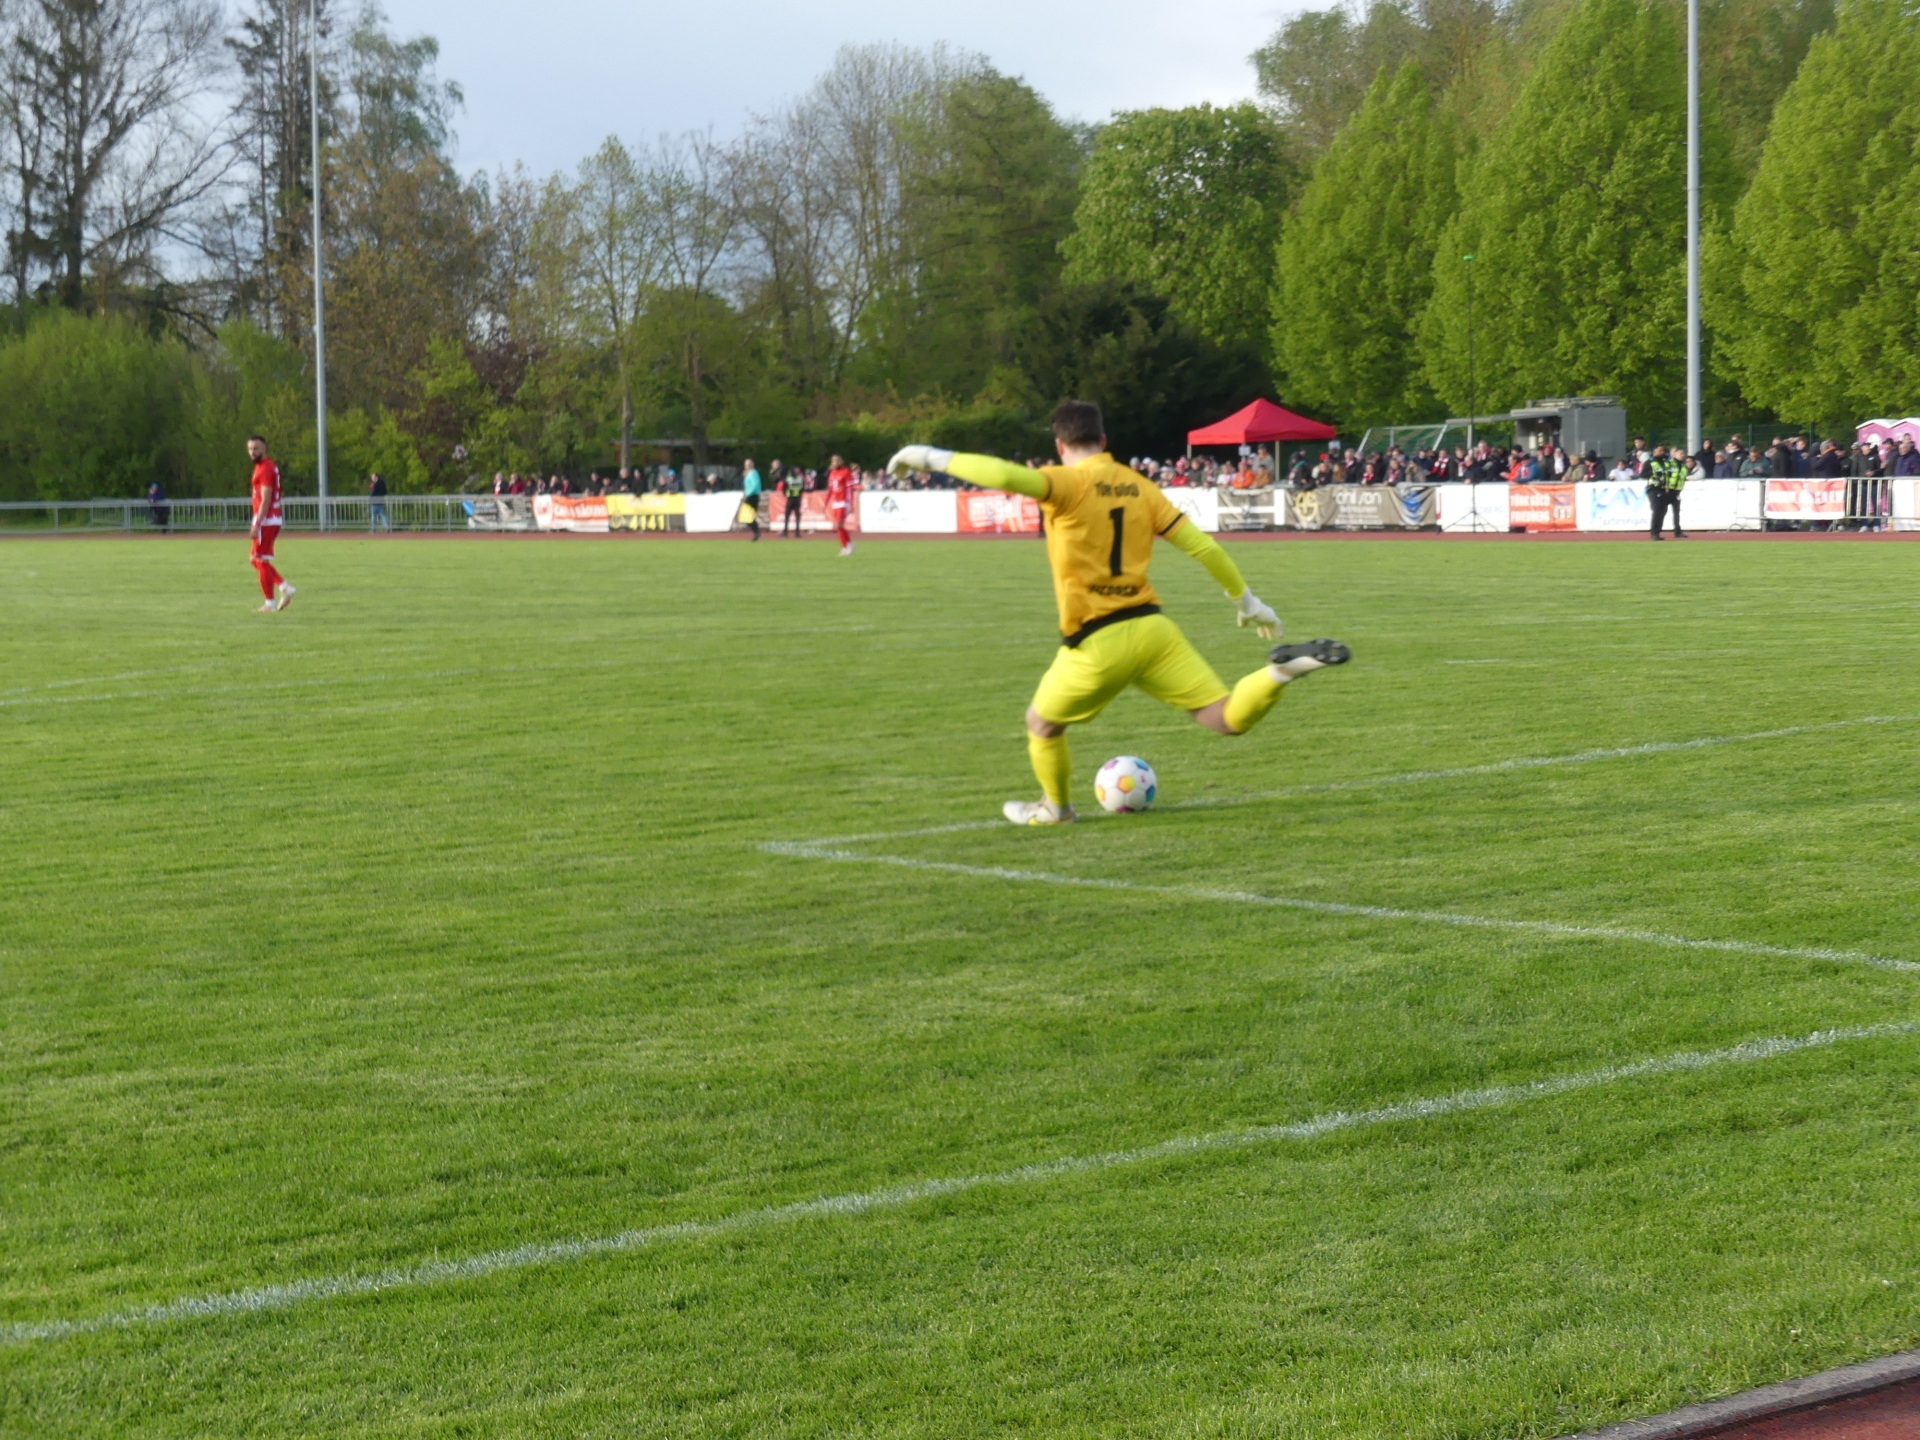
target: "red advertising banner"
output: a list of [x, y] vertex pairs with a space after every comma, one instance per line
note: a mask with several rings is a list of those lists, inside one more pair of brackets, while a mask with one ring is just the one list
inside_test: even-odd
[[[800, 497], [801, 507], [799, 527], [802, 533], [832, 532], [834, 528], [824, 491], [808, 492]], [[788, 501], [784, 493], [775, 493], [770, 497], [768, 518], [765, 525], [777, 530], [784, 529]], [[858, 532], [858, 493], [848, 511], [847, 529]]]
[[554, 495], [535, 495], [533, 508], [538, 529], [598, 533], [609, 531], [609, 513], [605, 497], [574, 497]]
[[1576, 529], [1576, 492], [1573, 484], [1517, 484], [1509, 487], [1509, 527], [1528, 531], [1571, 530]]
[[958, 529], [960, 533], [996, 533], [1039, 534], [1041, 529], [1041, 515], [1038, 502], [1030, 497], [991, 491], [965, 491], [958, 495]]
[[1766, 483], [1764, 515], [1770, 519], [1811, 520], [1831, 520], [1845, 517], [1847, 480], [1840, 478], [1812, 478], [1808, 479], [1768, 479]]

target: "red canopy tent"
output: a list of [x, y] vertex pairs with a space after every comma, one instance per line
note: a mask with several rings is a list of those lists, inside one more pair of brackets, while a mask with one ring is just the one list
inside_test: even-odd
[[1338, 433], [1335, 427], [1310, 420], [1263, 399], [1257, 399], [1245, 408], [1214, 424], [1190, 431], [1187, 438], [1190, 446], [1257, 444], [1279, 441], [1320, 441], [1336, 439]]

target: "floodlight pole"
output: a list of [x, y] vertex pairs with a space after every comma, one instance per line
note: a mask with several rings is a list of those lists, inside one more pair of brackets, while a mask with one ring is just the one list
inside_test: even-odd
[[1689, 466], [1701, 447], [1700, 204], [1699, 56], [1699, 0], [1688, 0], [1687, 221], [1687, 445]]
[[1467, 419], [1470, 514], [1471, 533], [1478, 534], [1477, 493], [1477, 481], [1470, 471], [1474, 463], [1475, 439], [1475, 419], [1477, 411], [1477, 397], [1475, 381], [1472, 314], [1474, 254], [1468, 253], [1463, 258], [1466, 270], [1467, 304], [1466, 308], [1469, 411]]
[[329, 496], [323, 270], [322, 201], [322, 142], [320, 124], [318, 51], [320, 42], [318, 23], [319, 0], [310, 0], [310, 117], [312, 136], [312, 233], [314, 308], [313, 319], [317, 460], [318, 522], [321, 531], [329, 530], [328, 501]]

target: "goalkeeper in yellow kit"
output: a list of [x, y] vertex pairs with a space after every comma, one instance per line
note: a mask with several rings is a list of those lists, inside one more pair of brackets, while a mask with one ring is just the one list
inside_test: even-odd
[[1197, 559], [1238, 605], [1240, 626], [1254, 625], [1262, 639], [1277, 639], [1282, 628], [1276, 613], [1256, 597], [1225, 550], [1170, 503], [1155, 485], [1107, 455], [1101, 410], [1091, 403], [1070, 400], [1056, 408], [1051, 425], [1062, 464], [1034, 470], [992, 457], [912, 444], [895, 454], [887, 468], [897, 476], [913, 471], [941, 471], [969, 484], [1031, 496], [1041, 504], [1063, 640], [1026, 713], [1030, 759], [1044, 795], [1040, 801], [1009, 801], [1003, 811], [1016, 825], [1071, 823], [1069, 725], [1090, 721], [1129, 684], [1190, 713], [1200, 724], [1228, 736], [1244, 734], [1274, 706], [1286, 685], [1308, 672], [1348, 661], [1348, 647], [1330, 639], [1273, 648], [1268, 664], [1228, 688], [1162, 610], [1146, 574], [1156, 535]]

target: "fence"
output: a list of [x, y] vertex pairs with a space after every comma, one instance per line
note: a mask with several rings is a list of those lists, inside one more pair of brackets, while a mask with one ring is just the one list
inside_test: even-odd
[[[136, 532], [245, 533], [250, 527], [251, 505], [247, 497], [171, 499], [154, 508], [142, 499], [0, 503], [0, 530], [25, 529], [64, 533]], [[381, 500], [363, 496], [328, 498], [325, 529], [340, 532], [399, 532], [466, 531], [474, 497], [455, 495], [391, 495]], [[318, 497], [282, 497], [283, 531], [316, 531], [323, 528]]]

